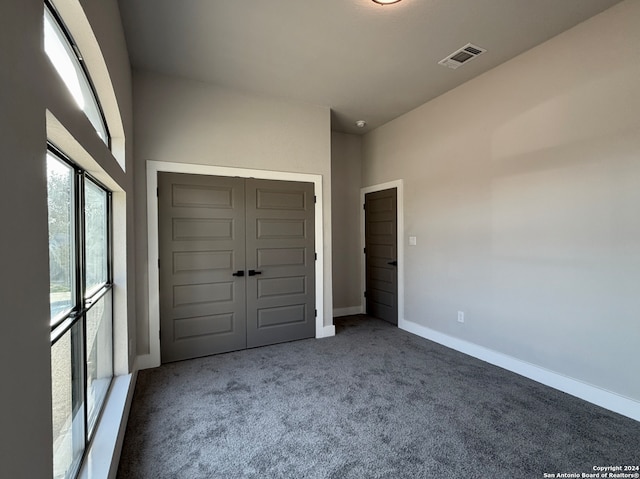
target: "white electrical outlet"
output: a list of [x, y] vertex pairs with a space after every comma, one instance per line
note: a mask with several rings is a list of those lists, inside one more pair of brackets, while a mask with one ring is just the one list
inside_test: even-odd
[[462, 311], [458, 311], [457, 316], [457, 321], [460, 323], [464, 323], [464, 312]]

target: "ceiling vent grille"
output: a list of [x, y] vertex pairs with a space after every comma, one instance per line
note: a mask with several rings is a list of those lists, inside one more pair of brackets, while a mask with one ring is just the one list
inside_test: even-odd
[[470, 61], [485, 52], [487, 50], [470, 43], [468, 44], [449, 55], [438, 63], [452, 69], [456, 69], [462, 65]]

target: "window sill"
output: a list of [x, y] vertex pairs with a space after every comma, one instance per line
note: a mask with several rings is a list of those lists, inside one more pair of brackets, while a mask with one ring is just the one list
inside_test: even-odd
[[112, 478], [116, 476], [120, 454], [135, 384], [136, 374], [129, 374], [115, 377], [94, 437], [90, 445], [78, 475], [78, 479], [101, 479]]

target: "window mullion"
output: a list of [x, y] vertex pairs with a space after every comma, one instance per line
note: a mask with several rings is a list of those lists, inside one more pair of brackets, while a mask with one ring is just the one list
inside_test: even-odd
[[86, 450], [89, 440], [88, 415], [88, 400], [87, 385], [88, 381], [87, 360], [88, 355], [87, 340], [86, 313], [87, 304], [85, 299], [86, 291], [85, 281], [86, 273], [86, 251], [84, 238], [86, 234], [86, 228], [84, 211], [85, 207], [84, 192], [84, 180], [85, 176], [84, 172], [80, 170], [76, 170], [76, 213], [75, 217], [78, 234], [76, 237], [77, 243], [76, 253], [78, 258], [77, 281], [77, 289], [78, 293], [76, 298], [81, 314], [80, 320], [83, 339], [82, 344], [83, 357], [81, 362], [82, 378], [82, 393], [84, 408], [83, 407], [84, 417], [84, 449]]
[[85, 294], [84, 278], [85, 262], [84, 233], [85, 235], [83, 214], [84, 202], [83, 198], [84, 194], [83, 175], [82, 170], [76, 169], [75, 178], [75, 199], [74, 197], [75, 213], [74, 217], [76, 234], [75, 237], [76, 245], [75, 249], [76, 259], [76, 290], [75, 301], [78, 312], [83, 312], [85, 308], [84, 298]]
[[[75, 413], [77, 413], [77, 408], [82, 408], [83, 414], [82, 418], [83, 420], [82, 425], [75, 420], [72, 427], [74, 431], [72, 435], [74, 442], [78, 442], [82, 441], [82, 450], [86, 450], [86, 418], [87, 414], [85, 386], [83, 381], [72, 381], [73, 387], [73, 393], [74, 397], [82, 397], [83, 401], [80, 403], [75, 402]], [[71, 350], [72, 358], [71, 363], [74, 365], [78, 364], [82, 365], [85, 361], [86, 352], [84, 346], [86, 333], [84, 327], [81, 322], [80, 333], [81, 337], [77, 339], [77, 321], [74, 326], [67, 333], [71, 335], [71, 342], [72, 346]], [[83, 368], [73, 367], [73, 374], [79, 373], [81, 377], [87, 377]], [[75, 476], [81, 465], [83, 454], [78, 459], [77, 463], [73, 467]]]
[[[114, 290], [113, 286], [114, 282], [113, 271], [113, 224], [112, 213], [113, 203], [112, 205], [113, 196], [111, 191], [107, 191], [107, 209], [106, 213], [107, 229], [107, 281], [111, 291], [111, 322], [112, 326], [111, 331], [111, 345], [115, 344], [115, 329], [113, 326], [114, 302]], [[111, 368], [112, 372], [115, 371], [115, 355], [112, 353], [111, 362]]]
[[106, 213], [107, 225], [107, 283], [112, 285], [114, 280], [113, 275], [113, 232], [112, 209], [113, 208], [112, 201], [112, 192], [108, 191], [107, 194], [107, 209]]

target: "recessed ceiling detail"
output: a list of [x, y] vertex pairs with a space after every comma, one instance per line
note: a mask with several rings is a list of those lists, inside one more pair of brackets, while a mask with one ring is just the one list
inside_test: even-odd
[[472, 60], [478, 56], [486, 52], [487, 50], [470, 43], [452, 53], [442, 60], [438, 62], [441, 65], [449, 67], [447, 68], [455, 69]]

